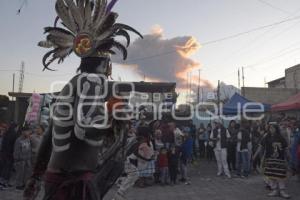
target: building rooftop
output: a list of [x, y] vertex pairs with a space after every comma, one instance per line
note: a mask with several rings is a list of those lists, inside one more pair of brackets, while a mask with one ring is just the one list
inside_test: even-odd
[[278, 82], [286, 80], [285, 79], [285, 77], [282, 77], [268, 82], [266, 83], [271, 84]]
[[[145, 93], [170, 93], [175, 92], [176, 84], [175, 82], [118, 82], [110, 81], [108, 85], [109, 85], [109, 91], [111, 91], [112, 87], [113, 84], [116, 83], [119, 85], [117, 86], [120, 92], [130, 92], [132, 91], [132, 87], [127, 83], [133, 83], [134, 85], [134, 89], [136, 92]], [[32, 93], [25, 93], [13, 92], [9, 92], [8, 95], [12, 97], [25, 98], [31, 97]]]

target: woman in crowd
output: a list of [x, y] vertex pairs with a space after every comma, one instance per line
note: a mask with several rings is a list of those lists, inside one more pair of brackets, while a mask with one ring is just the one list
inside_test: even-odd
[[259, 148], [257, 152], [255, 153], [254, 158], [255, 159], [259, 152], [263, 149], [265, 150], [264, 173], [264, 175], [268, 178], [270, 186], [272, 191], [267, 196], [272, 197], [279, 196], [287, 199], [291, 197], [285, 191], [286, 187], [287, 171], [288, 151], [288, 147], [287, 142], [281, 134], [279, 127], [275, 124], [271, 124], [268, 133], [262, 140]]
[[250, 137], [250, 132], [248, 126], [249, 126], [247, 122], [243, 121], [237, 135], [237, 145], [236, 149], [237, 153], [237, 175], [243, 177], [248, 177], [249, 173], [250, 174], [249, 160], [250, 154], [253, 152], [249, 151], [249, 143], [251, 142]]
[[153, 178], [153, 176], [155, 172], [155, 160], [153, 159], [154, 157], [154, 150], [153, 145], [151, 141], [150, 134], [148, 136], [146, 135], [140, 137], [142, 137], [141, 141], [142, 140], [138, 150], [138, 164], [139, 178], [140, 176], [139, 182], [139, 186], [142, 187], [148, 186], [148, 179]]
[[299, 165], [300, 160], [298, 156], [298, 153], [300, 153], [300, 149], [299, 145], [300, 141], [300, 122], [297, 122], [296, 126], [293, 132], [293, 140], [291, 146], [291, 166], [294, 172], [294, 173], [299, 175]]
[[199, 148], [200, 158], [204, 158], [206, 154], [205, 143], [207, 140], [206, 130], [203, 123], [201, 123], [199, 128], [198, 131], [198, 140]]
[[[213, 141], [209, 141], [207, 145], [206, 146], [206, 150], [207, 154], [206, 157], [208, 161], [212, 161], [214, 157], [214, 152], [213, 150], [214, 146]], [[207, 126], [206, 133], [209, 139], [209, 135], [210, 136], [212, 131], [212, 127], [210, 123]]]
[[[264, 134], [264, 129], [262, 125], [261, 126], [253, 127], [252, 132], [252, 137], [253, 153], [254, 154], [257, 150]], [[259, 155], [254, 159], [252, 164], [254, 172], [256, 172], [258, 174], [259, 172], [260, 174], [259, 169], [261, 165], [261, 155]]]
[[44, 131], [45, 131], [43, 126], [39, 125], [35, 128], [34, 132], [30, 138], [31, 142], [32, 150], [32, 165], [36, 164], [35, 163], [36, 158], [39, 147], [41, 143]]

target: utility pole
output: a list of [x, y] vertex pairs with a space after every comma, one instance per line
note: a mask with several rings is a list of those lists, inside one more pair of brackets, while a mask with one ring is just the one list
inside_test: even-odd
[[[220, 80], [218, 80], [218, 84], [217, 93], [217, 98], [218, 110], [220, 109]], [[220, 115], [220, 111], [218, 111], [218, 113], [219, 117]]]
[[[13, 94], [15, 90], [15, 73], [13, 73], [13, 78], [12, 89]], [[12, 99], [13, 100], [14, 100], [13, 96]]]
[[[192, 97], [192, 72], [190, 72], [189, 75], [190, 79], [189, 92], [190, 96], [189, 94], [190, 98]], [[192, 99], [190, 99], [190, 100], [191, 100]]]
[[242, 67], [242, 78], [243, 84], [242, 82], [243, 86], [244, 88], [245, 86], [245, 78], [244, 71], [244, 67]]
[[241, 93], [242, 91], [242, 96], [245, 96], [245, 88], [244, 90], [245, 84], [245, 80], [244, 67], [242, 67], [242, 81], [243, 87]]
[[265, 76], [264, 79], [264, 87], [267, 87], [267, 80]]
[[201, 78], [201, 69], [199, 69], [199, 74], [198, 85], [197, 98], [197, 103], [200, 103], [200, 92]]
[[21, 93], [23, 90], [24, 76], [25, 68], [25, 64], [22, 60], [20, 72], [19, 83], [19, 91], [17, 92]]
[[238, 87], [240, 90], [240, 68], [238, 68]]
[[189, 93], [189, 73], [187, 73], [187, 86], [186, 99], [186, 103], [188, 103]]

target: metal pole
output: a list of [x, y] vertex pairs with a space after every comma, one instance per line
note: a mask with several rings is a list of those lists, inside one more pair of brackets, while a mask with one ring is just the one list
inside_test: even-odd
[[[217, 95], [217, 100], [218, 102], [217, 101], [218, 105], [218, 109], [220, 109], [220, 80], [218, 80], [218, 84]], [[218, 113], [219, 117], [220, 115], [220, 110]]]
[[243, 87], [245, 87], [245, 78], [244, 71], [244, 67], [242, 67], [242, 77], [243, 83]]
[[189, 93], [189, 75], [187, 72], [187, 84], [186, 97], [186, 103], [188, 103]]
[[[13, 80], [12, 87], [12, 91], [14, 94], [15, 82], [15, 73], [13, 73]], [[14, 100], [14, 97], [12, 97], [12, 100]]]
[[192, 94], [192, 72], [190, 72], [190, 86], [188, 87], [190, 87], [189, 91], [190, 95], [191, 98]]
[[238, 70], [238, 87], [240, 90], [240, 67]]
[[199, 104], [200, 100], [200, 91], [201, 77], [201, 71], [199, 68], [199, 74], [198, 87], [198, 92], [197, 96], [198, 94], [197, 98], [198, 96], [197, 101]]

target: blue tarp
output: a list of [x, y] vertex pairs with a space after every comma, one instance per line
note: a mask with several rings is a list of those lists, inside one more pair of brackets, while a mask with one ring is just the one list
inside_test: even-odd
[[[224, 105], [223, 110], [223, 114], [226, 115], [234, 115], [243, 112], [244, 107], [245, 108], [251, 112], [255, 113], [256, 112], [262, 108], [263, 108], [263, 112], [270, 110], [271, 106], [271, 105], [261, 103], [262, 107], [259, 105], [257, 104], [260, 102], [253, 102], [249, 100], [237, 93], [235, 93], [229, 101]], [[257, 105], [254, 105], [255, 104]]]

